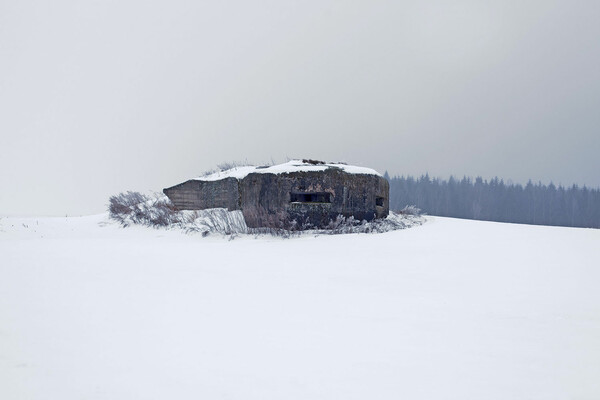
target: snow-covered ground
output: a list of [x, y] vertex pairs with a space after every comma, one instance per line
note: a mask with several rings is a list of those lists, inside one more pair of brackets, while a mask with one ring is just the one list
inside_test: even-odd
[[383, 234], [363, 234], [282, 239], [270, 237], [226, 239], [139, 227], [121, 228], [99, 216], [75, 218], [0, 218], [0, 399], [440, 399], [600, 399], [600, 231], [481, 222], [432, 217], [422, 226]]

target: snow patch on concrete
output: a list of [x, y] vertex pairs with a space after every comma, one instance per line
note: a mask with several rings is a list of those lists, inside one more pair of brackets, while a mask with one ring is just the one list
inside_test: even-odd
[[283, 174], [297, 172], [308, 172], [323, 171], [327, 169], [334, 168], [339, 169], [347, 173], [354, 174], [364, 174], [382, 176], [381, 174], [371, 168], [349, 165], [339, 163], [330, 163], [316, 164], [299, 160], [292, 160], [286, 163], [270, 166], [244, 166], [236, 167], [223, 171], [215, 172], [206, 176], [194, 178], [195, 180], [210, 181], [214, 181], [229, 178], [234, 178], [241, 180], [251, 173], [272, 174]]

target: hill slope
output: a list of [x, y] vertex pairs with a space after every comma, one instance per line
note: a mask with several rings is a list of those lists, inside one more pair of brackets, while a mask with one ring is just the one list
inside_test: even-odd
[[124, 229], [105, 223], [104, 215], [78, 218], [1, 218], [0, 227], [0, 399], [66, 399], [217, 399], [399, 399], [549, 399], [600, 398], [600, 230], [515, 225], [432, 217], [421, 227], [376, 235], [311, 236], [286, 240], [268, 237], [230, 240], [136, 227]]

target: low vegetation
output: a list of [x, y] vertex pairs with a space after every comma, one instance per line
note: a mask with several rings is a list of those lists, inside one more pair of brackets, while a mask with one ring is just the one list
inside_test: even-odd
[[125, 227], [133, 224], [137, 224], [158, 227], [164, 227], [180, 223], [184, 221], [184, 216], [178, 212], [166, 196], [159, 195], [149, 196], [136, 192], [127, 192], [109, 197], [109, 216], [120, 223]]
[[258, 235], [270, 235], [282, 237], [298, 236], [304, 234], [316, 234], [381, 233], [412, 227], [423, 223], [424, 219], [416, 207], [406, 207], [400, 213], [391, 212], [387, 218], [370, 221], [358, 220], [351, 217], [346, 218], [340, 215], [325, 228], [316, 229], [313, 225], [299, 223], [295, 220], [289, 221], [279, 215], [264, 215], [265, 228], [249, 228], [246, 224], [242, 212], [238, 210], [232, 211], [221, 208], [204, 210], [184, 211], [177, 210], [166, 196], [160, 194], [148, 195], [129, 191], [109, 197], [109, 217], [123, 226], [139, 225], [157, 228], [177, 228], [189, 233], [199, 233], [205, 236], [211, 234], [228, 235], [232, 237], [243, 234]]

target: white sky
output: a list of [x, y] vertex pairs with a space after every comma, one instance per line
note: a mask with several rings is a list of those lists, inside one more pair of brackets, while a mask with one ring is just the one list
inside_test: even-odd
[[195, 176], [223, 161], [245, 159], [258, 163], [304, 157], [347, 162], [397, 174], [496, 176], [518, 182], [537, 181], [600, 187], [600, 1], [590, 1], [325, 1], [68, 1], [0, 1], [0, 215], [21, 214], [79, 215], [104, 211], [109, 195], [126, 190], [159, 190]]

